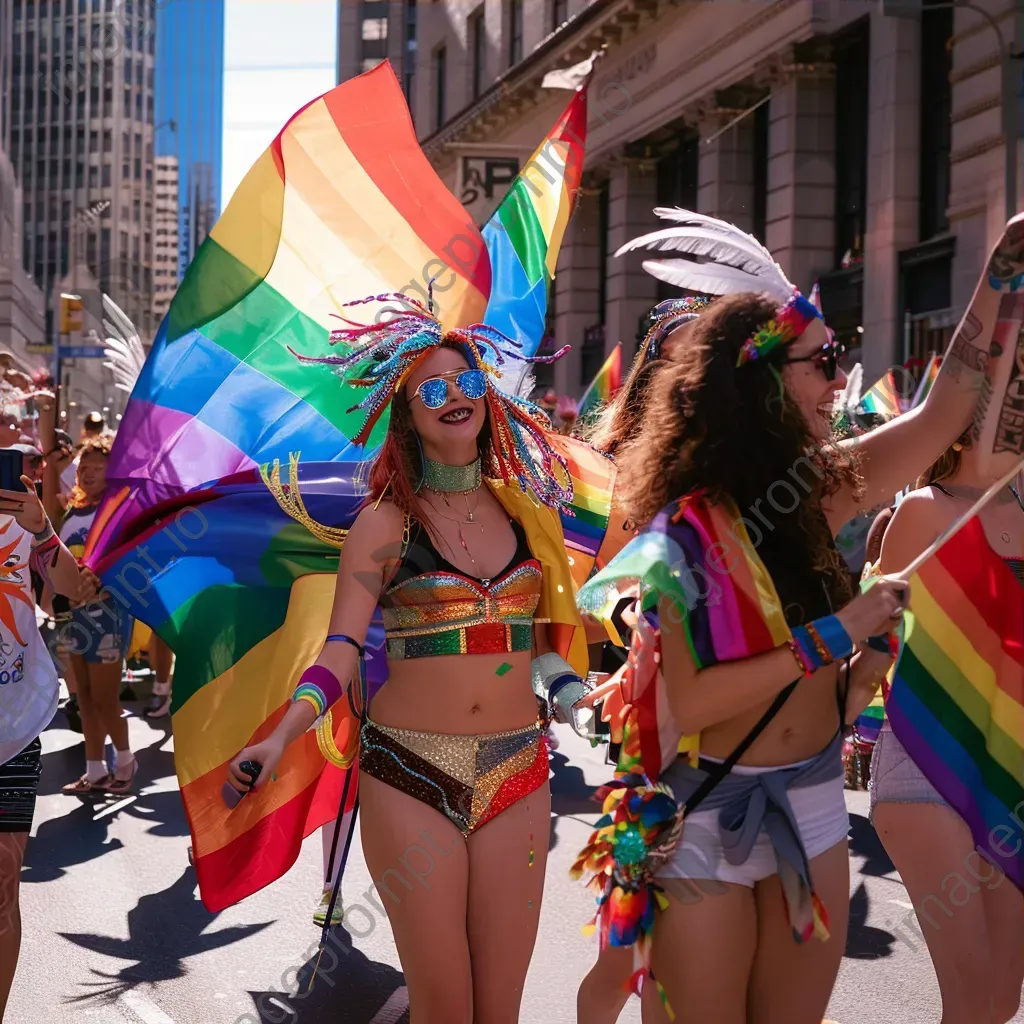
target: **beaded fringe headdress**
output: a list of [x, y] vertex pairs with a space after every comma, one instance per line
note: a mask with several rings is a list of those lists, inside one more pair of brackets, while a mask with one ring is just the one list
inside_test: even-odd
[[547, 440], [550, 420], [538, 406], [519, 395], [505, 392], [496, 385], [508, 359], [529, 363], [550, 363], [564, 355], [566, 347], [547, 357], [521, 355], [517, 343], [489, 325], [475, 324], [445, 332], [434, 313], [432, 287], [428, 289], [428, 307], [402, 293], [387, 293], [345, 303], [346, 307], [377, 303], [394, 303], [388, 310], [391, 315], [385, 322], [365, 324], [339, 316], [346, 326], [331, 332], [331, 345], [342, 343], [350, 350], [343, 354], [315, 357], [289, 350], [302, 362], [330, 365], [349, 386], [368, 390], [366, 396], [348, 411], [364, 410], [367, 416], [353, 442], [363, 446], [393, 398], [421, 362], [442, 344], [458, 348], [471, 368], [483, 370], [487, 380], [486, 404], [491, 426], [492, 443], [497, 465], [505, 484], [514, 483], [546, 505], [555, 506], [572, 500], [572, 486], [566, 462]]
[[674, 222], [672, 226], [633, 239], [616, 252], [616, 256], [638, 249], [686, 254], [682, 258], [646, 259], [642, 267], [654, 277], [686, 290], [720, 295], [743, 292], [763, 294], [778, 304], [774, 317], [756, 331], [743, 345], [736, 366], [767, 357], [774, 350], [798, 337], [814, 319], [822, 319], [821, 311], [793, 285], [767, 249], [753, 236], [722, 220], [679, 208], [656, 208], [654, 212], [661, 219]]

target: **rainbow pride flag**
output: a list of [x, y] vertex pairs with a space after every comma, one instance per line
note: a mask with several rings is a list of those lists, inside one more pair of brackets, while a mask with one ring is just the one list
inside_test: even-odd
[[768, 652], [791, 637], [773, 582], [751, 541], [735, 505], [711, 505], [697, 498], [675, 501], [657, 515], [645, 532], [631, 540], [576, 595], [579, 607], [610, 626], [608, 617], [620, 598], [619, 583], [636, 582], [645, 596], [645, 612], [635, 633], [629, 669], [625, 675], [626, 722], [620, 771], [643, 771], [653, 782], [680, 751], [696, 755], [699, 736], [683, 736], [672, 716], [658, 664], [660, 659], [656, 606], [659, 594], [672, 599], [680, 611], [697, 668]]
[[884, 376], [877, 381], [861, 399], [854, 413], [854, 419], [858, 421], [867, 420], [862, 426], [876, 426], [889, 421], [900, 415], [903, 410], [903, 400], [892, 370], [888, 370]]
[[872, 744], [876, 742], [885, 718], [885, 710], [883, 697], [881, 693], [873, 699], [871, 703], [855, 720], [854, 729], [856, 736], [860, 741]]
[[[185, 276], [129, 402], [108, 466], [108, 491], [87, 543], [86, 560], [135, 615], [165, 638], [178, 655], [172, 711], [178, 776], [190, 825], [201, 896], [208, 909], [219, 911], [280, 877], [294, 861], [303, 837], [336, 818], [347, 773], [327, 763], [312, 733], [292, 745], [273, 782], [228, 813], [219, 796], [228, 761], [245, 745], [268, 735], [284, 713], [298, 675], [315, 657], [326, 634], [339, 546], [363, 497], [354, 484], [357, 469], [378, 445], [387, 424], [383, 417], [364, 450], [350, 442], [362, 418], [347, 411], [361, 396], [321, 367], [301, 363], [289, 352], [326, 353], [332, 316], [348, 301], [401, 290], [425, 302], [428, 281], [440, 274], [434, 297], [447, 327], [481, 321], [491, 299], [498, 308], [515, 308], [517, 294], [492, 292], [490, 258], [482, 237], [421, 153], [400, 86], [386, 63], [309, 103], [292, 118], [242, 182]], [[283, 511], [259, 469], [295, 454], [305, 513], [300, 523]], [[388, 677], [379, 617], [368, 635], [370, 693]], [[559, 530], [536, 510], [524, 511], [549, 554]], [[344, 751], [354, 738], [354, 720], [338, 710], [334, 741]], [[584, 488], [578, 501], [599, 500]], [[578, 638], [568, 629], [565, 649]]]
[[1019, 887], [1024, 888], [1024, 822], [1020, 817], [1024, 800], [1024, 590], [990, 545], [976, 516], [938, 550], [910, 580], [911, 600], [886, 711], [894, 733], [930, 782], [967, 823], [978, 848]]
[[622, 344], [620, 341], [609, 355], [580, 400], [578, 414], [580, 420], [593, 415], [613, 398], [622, 385]]
[[924, 402], [934, 383], [941, 367], [942, 355], [933, 355], [924, 370], [910, 405], [910, 409], [916, 408]]
[[596, 569], [602, 568], [633, 535], [625, 529], [624, 517], [611, 505], [615, 474], [615, 464], [609, 457], [593, 449], [581, 441], [561, 435], [552, 435], [551, 444], [564, 456], [573, 484], [573, 498], [571, 504], [561, 510], [561, 522], [573, 578], [577, 586], [582, 586]]
[[534, 355], [544, 336], [550, 288], [562, 239], [577, 198], [582, 175], [587, 123], [587, 86], [575, 93], [549, 134], [527, 162], [482, 231], [494, 283], [484, 321], [519, 343], [526, 355]]

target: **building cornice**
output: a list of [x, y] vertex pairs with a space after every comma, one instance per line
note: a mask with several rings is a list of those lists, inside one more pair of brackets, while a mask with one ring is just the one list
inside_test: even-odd
[[495, 127], [519, 116], [523, 110], [536, 102], [541, 91], [543, 78], [547, 72], [584, 60], [595, 50], [604, 48], [636, 32], [644, 18], [657, 13], [660, 0], [596, 0], [549, 36], [530, 54], [497, 78], [494, 84], [476, 100], [453, 117], [438, 130], [420, 141], [427, 158], [436, 159], [452, 144], [482, 140], [493, 133]]

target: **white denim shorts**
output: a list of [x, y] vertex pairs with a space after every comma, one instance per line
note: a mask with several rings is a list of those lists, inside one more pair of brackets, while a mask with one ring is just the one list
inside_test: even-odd
[[[683, 837], [671, 860], [659, 870], [658, 877], [682, 879], [709, 879], [751, 887], [779, 871], [776, 852], [763, 825], [746, 860], [740, 864], [732, 864], [726, 859], [719, 823], [719, 810], [699, 808], [685, 818]], [[788, 788], [787, 793], [798, 831], [809, 861], [847, 838], [850, 825], [844, 794], [844, 775], [813, 785]], [[731, 770], [735, 775], [750, 775], [778, 771], [779, 767], [737, 766]], [[796, 767], [808, 761], [785, 767]], [[671, 784], [670, 776], [663, 779]]]
[[923, 774], [886, 722], [883, 727], [874, 746], [871, 759], [869, 788], [870, 794], [870, 817], [873, 823], [874, 808], [878, 802], [915, 803], [932, 803], [944, 806], [950, 806]]

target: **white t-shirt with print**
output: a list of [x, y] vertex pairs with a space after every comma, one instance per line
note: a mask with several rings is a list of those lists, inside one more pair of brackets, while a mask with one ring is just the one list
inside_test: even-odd
[[12, 517], [0, 515], [0, 765], [18, 755], [48, 726], [56, 711], [59, 689], [56, 671], [37, 626], [36, 609], [30, 573], [31, 536], [19, 527]]

